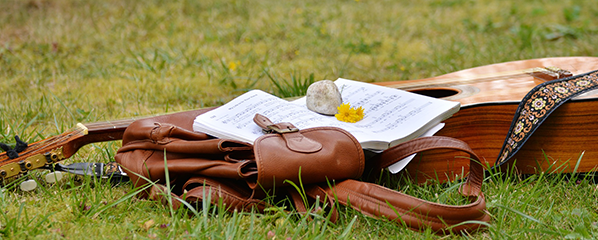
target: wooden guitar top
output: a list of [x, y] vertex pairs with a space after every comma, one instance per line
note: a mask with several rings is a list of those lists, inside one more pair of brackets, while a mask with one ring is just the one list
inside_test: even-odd
[[[500, 75], [500, 73], [512, 73], [513, 71], [553, 66], [569, 71], [575, 75], [598, 70], [598, 57], [558, 57], [556, 58], [545, 58], [528, 60], [524, 60], [488, 65], [459, 71], [435, 77], [418, 80], [412, 80], [385, 82], [378, 82], [374, 84], [413, 91], [428, 90], [444, 91], [453, 94], [443, 98], [449, 100], [460, 101], [463, 107], [472, 104], [493, 102], [514, 101], [519, 101], [535, 86], [543, 81], [526, 74], [510, 77], [508, 75], [500, 79], [485, 80], [483, 79], [476, 80], [481, 76], [494, 75]], [[591, 95], [595, 96], [598, 94], [589, 94], [585, 96]]]

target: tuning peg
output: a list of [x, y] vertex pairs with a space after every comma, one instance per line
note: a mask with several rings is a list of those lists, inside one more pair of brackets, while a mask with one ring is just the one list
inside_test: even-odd
[[26, 192], [34, 190], [37, 186], [37, 182], [35, 180], [31, 179], [24, 181], [20, 184], [20, 188], [22, 191], [26, 191]]
[[51, 172], [46, 175], [45, 174], [45, 179], [47, 183], [55, 183], [59, 181], [64, 177], [65, 173], [66, 172], [57, 171], [53, 171], [55, 172]]

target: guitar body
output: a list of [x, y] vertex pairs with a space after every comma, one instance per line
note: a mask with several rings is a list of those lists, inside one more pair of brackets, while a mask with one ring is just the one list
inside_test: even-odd
[[[507, 78], [489, 81], [462, 83], [457, 81], [452, 84], [444, 84], [440, 86], [429, 85], [429, 79], [442, 82], [448, 79], [464, 79], [477, 75], [538, 67], [553, 66], [570, 71], [575, 75], [598, 70], [598, 58], [590, 57], [564, 57], [562, 58], [549, 58], [502, 63], [469, 69], [424, 80], [406, 81], [410, 83], [410, 91], [418, 91], [439, 89], [446, 93], [451, 91], [456, 94], [444, 98], [462, 103], [461, 110], [445, 121], [446, 125], [437, 135], [457, 138], [467, 142], [488, 166], [493, 166], [497, 158], [509, 129], [520, 100], [534, 87], [543, 81], [530, 76], [520, 76], [511, 79]], [[579, 158], [583, 155], [577, 167], [577, 172], [589, 172], [598, 169], [598, 98], [598, 94], [590, 92], [561, 106], [542, 124], [513, 158], [508, 163], [515, 163], [516, 170], [520, 173], [530, 174], [544, 171], [549, 172], [572, 172], [575, 168]], [[442, 181], [468, 172], [469, 159], [456, 157], [449, 151], [437, 151], [423, 154], [412, 161], [407, 167], [407, 172], [414, 178], [421, 182], [431, 178], [437, 178]], [[400, 88], [405, 83], [399, 81], [380, 83], [386, 86]], [[425, 81], [426, 85], [419, 87], [412, 87], [416, 81]]]

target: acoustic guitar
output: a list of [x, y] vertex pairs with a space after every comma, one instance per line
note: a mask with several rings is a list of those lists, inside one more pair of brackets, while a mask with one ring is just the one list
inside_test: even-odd
[[[590, 57], [563, 57], [516, 61], [473, 68], [427, 79], [376, 83], [382, 85], [455, 101], [461, 102], [462, 106], [460, 111], [445, 121], [446, 125], [437, 135], [454, 137], [467, 142], [489, 167], [493, 166], [509, 128], [519, 102], [528, 91], [541, 82], [575, 74], [583, 73], [598, 69], [598, 58]], [[580, 172], [589, 172], [596, 168], [598, 156], [598, 132], [593, 129], [598, 128], [595, 112], [598, 107], [597, 94], [589, 93], [562, 106], [549, 117], [516, 155], [516, 167], [523, 173], [535, 173], [539, 171], [572, 171], [580, 155], [584, 154], [582, 160], [576, 170]], [[38, 168], [45, 167], [70, 157], [86, 144], [97, 142], [120, 140], [128, 125], [137, 119], [129, 119], [77, 125], [74, 129], [66, 133], [36, 142], [31, 144], [15, 158], [10, 158], [6, 152], [0, 153], [0, 177], [5, 180]], [[451, 152], [431, 151], [412, 161], [407, 167], [407, 173], [421, 182], [432, 177], [442, 180], [451, 179], [457, 175], [468, 172], [469, 159], [456, 157]], [[186, 112], [197, 115], [210, 109], [201, 109]], [[162, 116], [168, 118], [173, 114]]]
[[[494, 166], [502, 147], [521, 99], [535, 86], [545, 81], [562, 77], [557, 74], [546, 76], [540, 69], [551, 66], [567, 71], [574, 75], [586, 73], [598, 69], [598, 57], [559, 57], [517, 61], [477, 67], [427, 79], [408, 81], [385, 82], [378, 84], [461, 102], [461, 110], [445, 121], [446, 126], [435, 135], [454, 137], [467, 142], [477, 154], [483, 158], [484, 164], [490, 167]], [[564, 104], [551, 114], [507, 164], [502, 167], [509, 168], [513, 163], [519, 173], [528, 174], [543, 172], [591, 172], [596, 170], [598, 166], [598, 117], [598, 91], [591, 91]], [[409, 174], [420, 182], [430, 178], [437, 178], [441, 180], [451, 179], [468, 171], [469, 159], [454, 157], [453, 152], [429, 152], [424, 156], [413, 160], [406, 168]]]

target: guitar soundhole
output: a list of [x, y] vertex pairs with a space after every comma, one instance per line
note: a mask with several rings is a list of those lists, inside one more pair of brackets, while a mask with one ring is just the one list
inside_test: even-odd
[[418, 94], [436, 98], [444, 98], [456, 95], [460, 93], [460, 91], [456, 89], [444, 88], [429, 88], [425, 89], [418, 89], [408, 90], [411, 92]]

